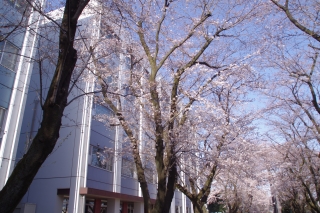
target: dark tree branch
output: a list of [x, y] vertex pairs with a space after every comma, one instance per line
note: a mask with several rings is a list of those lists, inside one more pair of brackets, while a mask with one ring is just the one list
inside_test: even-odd
[[320, 42], [320, 35], [317, 33], [313, 31], [302, 25], [299, 21], [295, 19], [289, 9], [289, 0], [286, 0], [285, 5], [281, 5], [278, 1], [279, 0], [271, 0], [277, 7], [284, 11], [287, 17], [291, 23], [292, 23], [299, 29], [303, 32], [309, 35], [313, 38]]

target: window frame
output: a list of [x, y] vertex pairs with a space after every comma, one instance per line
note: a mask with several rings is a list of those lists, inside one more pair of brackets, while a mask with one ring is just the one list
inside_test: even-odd
[[127, 209], [128, 213], [133, 213], [134, 211], [134, 203], [130, 202], [128, 203], [127, 204]]
[[[0, 45], [0, 65], [11, 71], [15, 73], [16, 71], [16, 65], [17, 63], [20, 50], [20, 48], [19, 48], [11, 42], [7, 40], [3, 40], [5, 41], [1, 41], [0, 43], [4, 43], [3, 44], [2, 48]], [[8, 44], [12, 47], [10, 48], [15, 48], [16, 52], [7, 52], [6, 49]], [[4, 59], [8, 61], [11, 65], [13, 65], [14, 66], [10, 67], [6, 64], [3, 63], [3, 61]], [[11, 57], [14, 56], [14, 59], [12, 60], [7, 60], [9, 59], [6, 59]], [[6, 58], [4, 58], [5, 56]]]

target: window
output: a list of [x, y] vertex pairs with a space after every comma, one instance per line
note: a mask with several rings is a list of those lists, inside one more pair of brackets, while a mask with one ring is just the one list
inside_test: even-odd
[[68, 198], [64, 198], [63, 200], [62, 209], [62, 213], [68, 213], [68, 203], [69, 199]]
[[[95, 206], [95, 201], [92, 199], [86, 199], [85, 210], [84, 212], [87, 213], [94, 213], [95, 211], [94, 212]], [[99, 212], [102, 213], [107, 213], [107, 201], [105, 200], [101, 200], [101, 207]]]
[[191, 208], [190, 207], [186, 207], [186, 213], [191, 213]]
[[102, 201], [101, 204], [101, 209], [100, 213], [107, 213], [107, 201]]
[[128, 203], [128, 213], [133, 213], [134, 207], [134, 203]]
[[125, 56], [125, 67], [126, 69], [131, 70], [132, 63], [131, 58], [130, 56]]
[[93, 105], [92, 112], [92, 117], [93, 119], [105, 124], [110, 124], [105, 126], [110, 130], [116, 130], [113, 128], [119, 124], [114, 120], [112, 119], [114, 116], [114, 115], [113, 111], [109, 108], [103, 105], [98, 104], [94, 103]]
[[93, 109], [92, 115], [95, 116], [102, 115], [113, 116], [113, 114], [112, 110], [107, 107], [104, 106], [99, 104], [94, 104]]
[[111, 171], [113, 170], [113, 153], [105, 150], [97, 146], [94, 146], [90, 145], [89, 154], [89, 164], [93, 166], [101, 168], [106, 170]]
[[176, 206], [175, 211], [177, 213], [182, 213], [182, 206]]
[[121, 173], [124, 177], [125, 176], [133, 178], [136, 178], [136, 172], [135, 165], [133, 161], [126, 158], [122, 158], [122, 164]]
[[119, 69], [120, 61], [120, 57], [119, 53], [115, 52], [111, 52], [113, 53], [108, 53], [110, 54], [106, 57], [102, 57], [98, 59], [98, 63], [100, 67], [106, 68], [110, 70], [115, 70]]
[[[2, 131], [2, 127], [5, 115], [5, 109], [0, 107], [0, 133]], [[1, 138], [1, 133], [0, 136]]]
[[94, 211], [94, 201], [92, 200], [86, 200], [85, 209], [85, 213], [93, 213]]
[[6, 0], [7, 3], [16, 9], [19, 13], [23, 13], [25, 10], [28, 4], [26, 0]]
[[17, 61], [17, 55], [19, 51], [19, 49], [11, 43], [7, 41], [3, 41], [1, 42], [0, 43], [0, 64], [7, 68], [8, 69], [14, 71], [15, 66]]
[[128, 202], [130, 203], [124, 202], [120, 202], [120, 206], [119, 210], [121, 210], [118, 212], [123, 213], [127, 213], [122, 211], [123, 209], [123, 205], [127, 205], [127, 212], [129, 213], [133, 213], [134, 205], [134, 203]]
[[2, 139], [3, 133], [3, 129], [5, 114], [5, 109], [0, 107], [0, 147], [1, 149]]

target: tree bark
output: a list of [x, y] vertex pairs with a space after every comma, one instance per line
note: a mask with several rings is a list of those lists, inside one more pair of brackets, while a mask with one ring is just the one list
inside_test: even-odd
[[39, 169], [48, 156], [52, 151], [59, 137], [59, 131], [61, 126], [61, 122], [64, 110], [67, 104], [68, 91], [72, 74], [77, 60], [77, 52], [74, 48], [74, 39], [76, 31], [78, 18], [89, 1], [73, 0], [67, 0], [60, 30], [59, 41], [59, 51], [58, 62], [43, 108], [43, 116], [41, 125], [28, 151], [18, 163], [14, 169], [11, 175], [3, 188], [0, 192], [0, 213], [9, 213], [13, 212], [15, 208], [27, 191]]

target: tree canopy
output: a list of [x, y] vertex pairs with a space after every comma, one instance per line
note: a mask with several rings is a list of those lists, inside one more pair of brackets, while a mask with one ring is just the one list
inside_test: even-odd
[[[57, 59], [56, 70], [51, 80], [51, 85], [42, 107], [43, 115], [41, 126], [29, 150], [17, 165], [0, 194], [0, 208], [8, 208], [2, 212], [11, 212], [24, 194], [41, 165], [56, 145], [64, 109], [67, 105], [71, 88], [80, 88], [78, 82], [89, 82], [95, 85], [94, 91], [79, 95], [93, 97], [96, 104], [108, 107], [110, 114], [98, 114], [94, 117], [108, 125], [117, 126], [124, 136], [123, 145], [113, 152], [130, 155], [135, 166], [144, 201], [144, 212], [169, 212], [174, 193], [177, 188], [188, 197], [193, 204], [194, 212], [202, 212], [205, 204], [220, 203], [228, 213], [249, 212], [266, 212], [273, 208], [290, 209], [297, 212], [320, 212], [319, 201], [320, 197], [319, 174], [319, 117], [320, 113], [319, 98], [319, 2], [315, 0], [306, 1], [292, 0], [235, 0], [137, 1], [133, 0], [87, 1], [66, 0], [62, 23], [54, 21], [37, 3], [27, 1], [30, 7], [25, 13], [38, 13], [56, 26], [59, 32], [59, 43], [52, 48], [59, 49], [59, 55], [49, 54], [45, 56]], [[96, 35], [90, 38], [80, 32], [77, 40], [78, 19], [86, 6], [99, 24]], [[157, 192], [155, 206], [151, 202], [148, 185], [150, 171], [157, 175]], [[22, 19], [15, 24], [0, 27], [11, 27], [1, 38], [2, 42], [17, 30], [28, 27]], [[49, 36], [41, 34], [42, 38], [50, 40]]]

